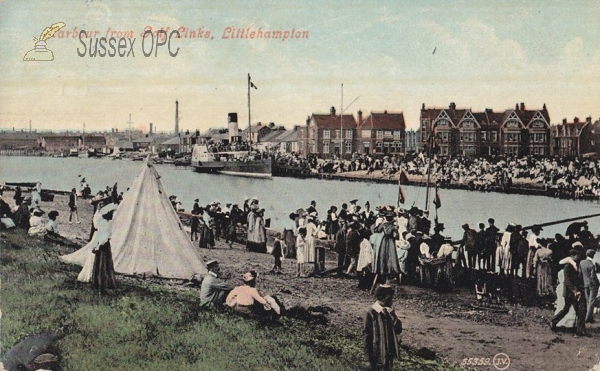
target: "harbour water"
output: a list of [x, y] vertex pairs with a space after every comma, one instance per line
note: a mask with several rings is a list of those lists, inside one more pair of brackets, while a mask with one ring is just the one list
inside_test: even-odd
[[[178, 196], [186, 210], [190, 210], [196, 197], [202, 206], [217, 199], [222, 203], [230, 202], [242, 205], [245, 197], [258, 197], [267, 217], [271, 219], [271, 227], [280, 228], [288, 222], [287, 215], [292, 211], [310, 206], [310, 200], [315, 200], [321, 218], [325, 218], [326, 212], [332, 204], [337, 206], [356, 198], [361, 208], [368, 199], [373, 209], [376, 205], [395, 204], [398, 196], [397, 185], [330, 180], [285, 178], [255, 179], [224, 175], [195, 173], [190, 167], [177, 167], [170, 165], [155, 165], [168, 193]], [[442, 207], [438, 210], [439, 220], [445, 224], [447, 235], [458, 240], [462, 235], [461, 224], [468, 223], [477, 230], [477, 223], [483, 222], [487, 225], [487, 218], [496, 218], [496, 225], [502, 229], [510, 222], [526, 225], [591, 214], [600, 213], [599, 202], [563, 200], [540, 196], [512, 195], [461, 190], [447, 190], [441, 189]], [[125, 191], [137, 176], [143, 163], [135, 161], [86, 158], [62, 158], [2, 156], [0, 160], [0, 182], [32, 182], [41, 181], [43, 189], [68, 190], [74, 187], [79, 180], [78, 175], [84, 176], [94, 193], [117, 182], [120, 191]], [[405, 186], [406, 201], [405, 208], [414, 204], [421, 208], [425, 207], [425, 187]], [[564, 233], [568, 224], [545, 227], [541, 237], [552, 237], [556, 233]], [[600, 233], [600, 218], [593, 218], [589, 220], [592, 233]], [[431, 205], [433, 217], [436, 210]]]

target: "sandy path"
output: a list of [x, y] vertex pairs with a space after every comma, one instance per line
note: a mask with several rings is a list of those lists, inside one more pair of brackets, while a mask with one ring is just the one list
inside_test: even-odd
[[[410, 286], [402, 286], [397, 289], [396, 308], [404, 323], [403, 344], [416, 349], [424, 347], [433, 351], [437, 356], [459, 365], [466, 358], [478, 358], [490, 364], [466, 368], [477, 370], [499, 370], [491, 364], [496, 353], [505, 353], [510, 359], [508, 370], [589, 370], [600, 362], [600, 327], [598, 323], [587, 326], [593, 336], [580, 338], [564, 332], [554, 333], [549, 330], [547, 323], [552, 314], [551, 310], [520, 306], [509, 306], [510, 312], [506, 314], [472, 310], [469, 306], [474, 294], [461, 288], [450, 293], [440, 294], [431, 290]], [[326, 278], [295, 278], [295, 261], [284, 260], [284, 273], [280, 275], [267, 274], [273, 263], [270, 255], [244, 252], [241, 245], [235, 245], [233, 250], [218, 241], [216, 250], [201, 250], [206, 259], [218, 259], [225, 272], [231, 273], [231, 284], [236, 284], [244, 269], [250, 267], [261, 272], [259, 286], [268, 292], [277, 294], [288, 308], [297, 305], [330, 307], [333, 311], [327, 315], [331, 325], [360, 327], [364, 313], [374, 300], [369, 293], [358, 289], [356, 280], [350, 279]], [[82, 224], [68, 224], [68, 196], [57, 195], [52, 203], [43, 202], [44, 211], [58, 210], [61, 233], [81, 243], [87, 238], [91, 225], [91, 206], [82, 199], [79, 204], [79, 214]], [[4, 197], [11, 198], [13, 193], [6, 192]], [[328, 267], [333, 267], [334, 261], [328, 260]]]

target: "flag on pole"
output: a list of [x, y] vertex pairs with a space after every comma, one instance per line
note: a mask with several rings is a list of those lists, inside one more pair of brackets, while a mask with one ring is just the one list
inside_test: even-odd
[[251, 82], [251, 78], [249, 74], [248, 73], [248, 78], [249, 86], [252, 88], [257, 89], [256, 85]]
[[399, 181], [399, 185], [398, 202], [398, 207], [400, 204], [404, 204], [406, 199], [403, 187], [402, 186], [400, 180]]
[[438, 189], [436, 186], [436, 193], [435, 198], [433, 202], [436, 208], [437, 209], [441, 208], [442, 205], [441, 202], [440, 194]]

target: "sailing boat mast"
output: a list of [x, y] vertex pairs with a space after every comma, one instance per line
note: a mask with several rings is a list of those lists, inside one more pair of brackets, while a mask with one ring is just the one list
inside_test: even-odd
[[247, 94], [248, 98], [248, 120], [249, 146], [249, 154], [251, 154], [252, 150], [252, 138], [251, 121], [251, 117], [250, 98], [251, 78], [249, 72], [248, 74]]
[[428, 161], [427, 178], [426, 193], [425, 210], [428, 211], [429, 209], [429, 201], [431, 174], [431, 166], [433, 150], [434, 136], [434, 131], [433, 122], [431, 125], [431, 129], [429, 134], [428, 143]]
[[85, 121], [83, 124], [83, 129], [82, 142], [83, 148], [85, 151]]

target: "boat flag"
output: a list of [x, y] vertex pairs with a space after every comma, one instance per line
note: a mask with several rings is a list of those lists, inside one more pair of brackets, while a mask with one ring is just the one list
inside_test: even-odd
[[257, 89], [256, 85], [251, 82], [251, 78], [249, 74], [248, 73], [248, 78], [249, 86], [252, 88]]
[[404, 204], [406, 199], [403, 187], [402, 186], [400, 180], [399, 181], [399, 186], [398, 201], [398, 205], [403, 204]]
[[433, 202], [436, 208], [437, 209], [441, 208], [442, 205], [441, 202], [440, 194], [438, 189], [436, 185], [436, 193], [435, 198]]

